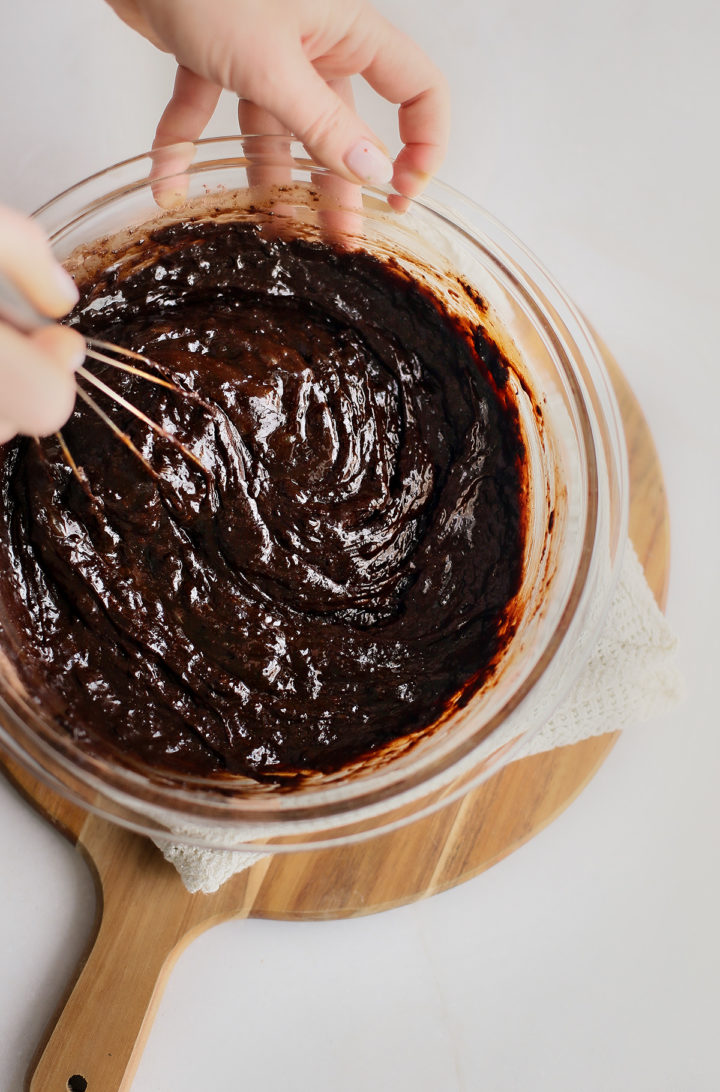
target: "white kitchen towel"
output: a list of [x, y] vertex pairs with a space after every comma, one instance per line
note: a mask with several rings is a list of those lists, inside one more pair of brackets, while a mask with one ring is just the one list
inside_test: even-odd
[[[574, 743], [586, 738], [625, 728], [649, 718], [676, 703], [683, 690], [677, 661], [676, 640], [652, 593], [633, 547], [628, 542], [623, 561], [619, 581], [604, 628], [583, 672], [548, 722], [512, 760]], [[165, 857], [176, 868], [189, 892], [213, 893], [230, 877], [266, 856], [260, 852], [200, 848], [157, 841]]]

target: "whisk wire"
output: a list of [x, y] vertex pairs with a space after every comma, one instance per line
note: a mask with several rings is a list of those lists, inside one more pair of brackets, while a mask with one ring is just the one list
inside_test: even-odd
[[[120, 362], [105, 354], [90, 348], [86, 350], [86, 355], [99, 362], [107, 364], [117, 369], [143, 378], [155, 384], [177, 392], [181, 394], [180, 388], [171, 382], [131, 365]], [[146, 357], [143, 357], [139, 354], [133, 354], [134, 357], [150, 363]], [[104, 346], [108, 343], [102, 342], [96, 342], [94, 343]]]
[[55, 434], [61, 449], [63, 455], [68, 465], [78, 482], [83, 483], [83, 478], [62, 434], [59, 430]]
[[[86, 391], [78, 386], [77, 391], [79, 396], [132, 452], [142, 463], [148, 472], [153, 478], [158, 479], [158, 474], [132, 441]], [[67, 451], [67, 457], [72, 461], [70, 454], [65, 444], [64, 455]]]
[[[184, 456], [193, 462], [201, 469], [205, 469], [200, 459], [175, 437], [150, 418], [145, 413], [88, 370], [82, 366], [75, 373], [84, 379], [143, 422], [154, 431], [176, 447]], [[116, 433], [123, 436], [129, 441], [128, 437], [118, 429]], [[108, 420], [107, 415], [103, 415], [102, 420]], [[78, 391], [86, 394], [79, 386]]]
[[110, 353], [116, 352], [130, 359], [134, 359], [146, 364], [149, 367], [156, 367], [155, 363], [146, 355], [108, 341], [90, 336], [85, 336], [86, 345], [94, 349], [96, 347], [104, 350]]
[[[76, 389], [79, 397], [129, 450], [140, 460], [147, 471], [156, 481], [161, 477], [130, 437], [80, 384], [79, 378], [88, 383], [145, 424], [153, 431], [166, 440], [186, 458], [194, 463], [208, 477], [209, 472], [200, 459], [179, 440], [122, 395], [82, 365], [76, 372]], [[142, 363], [148, 367], [157, 369], [158, 365], [148, 357], [132, 350], [95, 338], [86, 338], [87, 347], [86, 356], [99, 362], [139, 377], [152, 383], [183, 395], [188, 393], [170, 381], [123, 361], [119, 361], [109, 354], [114, 353]], [[85, 482], [84, 474], [75, 461], [62, 434], [59, 430], [56, 435], [65, 461], [79, 482]]]

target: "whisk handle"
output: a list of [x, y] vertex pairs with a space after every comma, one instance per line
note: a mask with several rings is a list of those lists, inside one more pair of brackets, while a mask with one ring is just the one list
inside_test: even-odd
[[22, 333], [31, 333], [48, 325], [51, 321], [46, 315], [42, 314], [15, 284], [4, 274], [0, 270], [0, 320], [9, 324]]

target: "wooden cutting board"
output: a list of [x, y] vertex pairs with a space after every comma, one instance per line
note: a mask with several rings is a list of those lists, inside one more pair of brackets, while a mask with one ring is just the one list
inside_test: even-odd
[[[29, 1073], [26, 1086], [32, 1092], [124, 1092], [129, 1089], [166, 980], [179, 953], [200, 931], [228, 918], [252, 916], [285, 919], [323, 919], [368, 914], [434, 894], [480, 873], [533, 837], [573, 801], [601, 765], [619, 735], [608, 725], [608, 735], [517, 761], [457, 801], [402, 828], [355, 845], [266, 857], [210, 895], [188, 895], [176, 873], [150, 841], [91, 815], [52, 792], [7, 758], [4, 771], [20, 791], [75, 844], [85, 857], [97, 882], [98, 904], [96, 934]], [[659, 604], [664, 606], [669, 570], [669, 521], [662, 475], [650, 432], [635, 398], [612, 358], [605, 354], [621, 407], [629, 450], [631, 489], [630, 534]]]

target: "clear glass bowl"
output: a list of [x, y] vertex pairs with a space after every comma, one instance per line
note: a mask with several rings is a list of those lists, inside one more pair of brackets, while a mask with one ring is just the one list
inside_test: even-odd
[[279, 216], [322, 238], [330, 234], [397, 260], [444, 299], [449, 309], [484, 323], [513, 364], [510, 383], [518, 404], [528, 457], [531, 506], [520, 622], [494, 675], [470, 703], [410, 744], [402, 740], [380, 753], [332, 775], [313, 778], [291, 792], [240, 778], [191, 779], [132, 769], [85, 754], [35, 706], [3, 651], [4, 607], [0, 602], [0, 740], [14, 757], [61, 794], [95, 812], [144, 833], [198, 845], [283, 851], [366, 838], [450, 801], [499, 769], [542, 727], [583, 668], [609, 608], [627, 533], [627, 470], [621, 417], [598, 347], [577, 310], [524, 246], [478, 205], [437, 181], [401, 215], [389, 208], [386, 189], [351, 187], [311, 161], [299, 144], [279, 137], [246, 136], [204, 141], [125, 161], [89, 178], [56, 197], [36, 213], [59, 258], [77, 270], [82, 249], [104, 237], [106, 251], [146, 227], [189, 216], [237, 216], [272, 224]]

